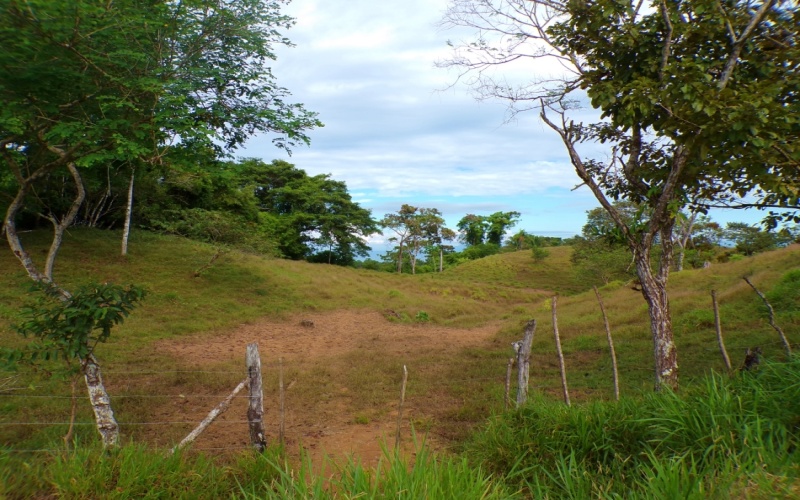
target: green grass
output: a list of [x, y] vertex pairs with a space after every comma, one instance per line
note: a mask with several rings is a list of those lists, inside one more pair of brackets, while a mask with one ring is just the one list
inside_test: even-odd
[[[521, 338], [524, 323], [533, 317], [538, 320], [531, 365], [531, 388], [535, 403], [565, 421], [549, 420], [548, 435], [561, 433], [570, 417], [559, 402], [560, 382], [552, 331], [550, 296], [558, 294], [558, 320], [572, 399], [580, 404], [597, 405], [594, 418], [612, 420], [633, 413], [653, 387], [652, 346], [643, 296], [619, 282], [601, 288], [617, 350], [624, 401], [617, 405], [601, 406], [614, 395], [602, 317], [594, 295], [571, 271], [568, 247], [553, 248], [545, 259], [535, 262], [529, 251], [502, 254], [470, 262], [440, 274], [400, 275], [267, 258], [228, 250], [197, 278], [195, 272], [209, 263], [217, 248], [179, 238], [133, 232], [129, 257], [119, 257], [119, 233], [73, 228], [67, 238], [56, 265], [56, 280], [69, 287], [92, 281], [142, 284], [151, 292], [146, 300], [97, 352], [106, 372], [161, 372], [186, 365], [152, 346], [161, 341], [210, 337], [261, 318], [284, 319], [297, 314], [345, 309], [379, 311], [392, 320], [419, 325], [424, 311], [428, 324], [461, 327], [497, 324], [497, 336], [488, 344], [447, 354], [414, 350], [413, 360], [398, 353], [379, 356], [347, 355], [304, 373], [287, 366], [286, 380], [298, 380], [294, 393], [296, 405], [345, 393], [354, 423], [385, 418], [396, 400], [401, 366], [407, 363], [412, 374], [407, 396], [417, 403], [413, 418], [450, 450], [462, 450], [471, 434], [503, 406], [503, 382], [511, 342]], [[715, 340], [710, 290], [718, 290], [724, 336], [734, 366], [740, 365], [747, 347], [762, 346], [766, 360], [785, 360], [780, 342], [768, 322], [764, 305], [741, 278], [747, 276], [775, 301], [777, 320], [793, 343], [800, 341], [800, 323], [794, 286], [800, 265], [800, 246], [796, 246], [702, 269], [673, 273], [670, 279], [671, 305], [683, 385], [691, 395], [710, 373], [724, 368]], [[615, 481], [632, 481], [642, 496], [644, 484], [653, 483], [666, 495], [684, 483], [692, 495], [715, 494], [726, 485], [748, 496], [748, 489], [793, 487], [785, 468], [775, 478], [770, 471], [743, 476], [734, 472], [750, 465], [717, 455], [714, 472], [702, 456], [676, 446], [673, 454], [654, 447], [638, 449], [641, 472], [609, 471], [612, 486], [603, 486], [580, 471], [598, 465], [581, 455], [560, 455], [552, 461], [558, 466], [534, 482], [520, 482], [519, 469], [491, 464], [490, 472], [507, 475], [536, 497], [540, 487], [556, 498], [551, 482], [574, 485], [575, 496], [613, 494]], [[69, 415], [69, 382], [58, 376], [58, 365], [50, 365], [55, 374], [22, 368], [13, 383], [25, 391], [0, 391], [1, 422], [65, 422]], [[142, 393], [141, 386], [154, 394], [226, 391], [238, 382], [237, 375], [173, 374], [130, 376], [114, 383], [115, 397]], [[26, 343], [9, 329], [21, 304], [27, 300], [28, 279], [11, 253], [0, 252], [0, 305], [0, 344], [17, 347]], [[0, 425], [0, 445], [11, 449], [57, 448], [67, 426]], [[151, 420], [157, 400], [118, 397], [114, 405], [121, 423]], [[30, 484], [51, 488], [41, 470], [51, 462], [33, 454], [24, 459], [7, 455], [2, 458], [15, 470], [31, 470]], [[97, 440], [88, 406], [79, 404], [77, 436], [81, 449]], [[25, 243], [41, 261], [48, 233], [28, 233]], [[601, 438], [597, 430], [584, 426], [575, 451]], [[159, 434], [158, 446], [179, 439], [186, 430], [176, 429]], [[142, 431], [129, 427], [124, 436], [129, 443], [147, 439]], [[228, 362], [202, 368], [222, 372], [236, 371]], [[707, 429], [697, 426], [690, 435], [705, 443]], [[630, 441], [634, 438], [617, 429], [612, 437]], [[0, 472], [4, 484], [16, 484], [9, 473]], [[280, 481], [280, 466], [274, 472], [266, 481]], [[693, 430], [691, 419], [672, 422]], [[257, 492], [253, 484], [238, 493]], [[269, 384], [275, 385], [275, 373], [268, 373]], [[507, 456], [512, 465], [523, 456]], [[695, 480], [710, 474], [719, 480]], [[633, 433], [638, 424], [628, 419]], [[200, 462], [186, 467], [207, 467]], [[43, 397], [22, 398], [25, 393]]]
[[756, 374], [742, 374], [734, 379], [714, 374], [681, 395], [666, 393], [615, 402], [592, 402], [569, 407], [547, 399], [537, 398], [518, 410], [495, 417], [471, 439], [466, 452], [473, 463], [500, 477], [505, 477], [510, 488], [520, 488], [535, 498], [728, 498], [794, 497], [800, 492], [800, 452], [796, 449], [800, 441], [800, 358], [790, 362], [765, 364]]

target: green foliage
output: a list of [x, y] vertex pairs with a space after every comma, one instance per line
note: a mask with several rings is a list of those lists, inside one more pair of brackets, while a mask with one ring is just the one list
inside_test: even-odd
[[329, 175], [309, 176], [306, 172], [285, 161], [275, 160], [268, 164], [256, 159], [245, 159], [238, 162], [217, 163], [202, 170], [170, 169], [161, 182], [141, 197], [138, 210], [142, 227], [209, 242], [227, 244], [252, 251], [289, 258], [346, 265], [352, 264], [357, 256], [366, 256], [369, 248], [364, 242], [365, 238], [378, 231], [377, 224], [372, 218], [370, 211], [353, 202], [344, 182], [332, 180]]
[[757, 253], [775, 249], [786, 245], [794, 241], [798, 237], [794, 234], [796, 230], [791, 230], [787, 228], [780, 232], [774, 232], [769, 230], [765, 230], [757, 226], [752, 226], [745, 223], [733, 222], [729, 222], [722, 232], [724, 238], [734, 243], [737, 251], [746, 256], [750, 256]]
[[[402, 272], [405, 267], [410, 267], [412, 273], [416, 273], [418, 260], [422, 251], [428, 254], [432, 262], [449, 247], [443, 243], [455, 239], [455, 233], [444, 225], [444, 220], [440, 211], [434, 208], [415, 207], [404, 203], [398, 212], [386, 214], [379, 224], [384, 228], [392, 230], [396, 235], [388, 240], [397, 242], [397, 246], [384, 255], [384, 260], [396, 263], [396, 272]], [[434, 270], [433, 265], [430, 270]]]
[[521, 409], [496, 417], [472, 439], [467, 452], [472, 462], [506, 479], [511, 487], [520, 487], [534, 497], [555, 497], [698, 498], [735, 496], [748, 486], [748, 477], [765, 468], [776, 478], [791, 483], [798, 457], [797, 413], [800, 409], [800, 361], [795, 359], [787, 363], [768, 363], [758, 375], [742, 374], [733, 379], [718, 375], [709, 376], [703, 384], [683, 395], [668, 393], [648, 396], [641, 400], [594, 403], [569, 407], [553, 401], [535, 399]]
[[[315, 114], [287, 101], [288, 91], [279, 86], [270, 69], [275, 46], [291, 44], [279, 31], [290, 28], [292, 19], [280, 13], [281, 3], [252, 0], [172, 2], [54, 2], [46, 0], [34, 0], [23, 2], [5, 2], [0, 10], [0, 40], [6, 48], [0, 55], [0, 188], [4, 205], [19, 195], [20, 204], [13, 205], [12, 220], [31, 227], [46, 219], [60, 220], [71, 205], [77, 186], [86, 186], [88, 194], [77, 221], [90, 225], [105, 227], [120, 223], [130, 175], [134, 170], [139, 183], [147, 187], [159, 186], [167, 171], [183, 170], [188, 175], [203, 176], [205, 168], [217, 175], [218, 161], [258, 132], [274, 136], [274, 144], [285, 149], [309, 142], [304, 131], [321, 125]], [[217, 199], [220, 206], [238, 206], [253, 221], [253, 207], [242, 207], [234, 191], [232, 199]], [[168, 209], [187, 208], [177, 199]], [[190, 203], [188, 208], [218, 209]], [[166, 221], [169, 216], [161, 214], [155, 220]]]
[[427, 312], [421, 310], [416, 313], [415, 317], [415, 321], [420, 322], [428, 322], [430, 321], [430, 317]]
[[784, 274], [776, 285], [771, 290], [766, 293], [767, 298], [777, 314], [788, 313], [796, 313], [800, 312], [800, 269], [793, 269]]
[[626, 247], [619, 244], [610, 244], [603, 240], [592, 241], [582, 238], [576, 238], [573, 244], [573, 252], [570, 260], [575, 265], [574, 272], [585, 282], [598, 285], [605, 284], [615, 280], [629, 281], [636, 276], [631, 264], [632, 259], [630, 251]]
[[565, 244], [564, 239], [557, 237], [542, 236], [529, 234], [525, 230], [521, 230], [507, 239], [504, 249], [505, 248], [518, 251], [540, 247], [547, 247], [560, 246]]
[[457, 227], [461, 233], [460, 240], [470, 246], [480, 245], [485, 243], [500, 246], [507, 230], [516, 225], [520, 216], [520, 212], [512, 211], [510, 212], [496, 212], [487, 216], [480, 216], [472, 214], [467, 214], [458, 222]]
[[80, 287], [70, 296], [65, 298], [62, 291], [50, 284], [42, 284], [35, 287], [42, 293], [34, 303], [24, 306], [21, 311], [22, 322], [13, 327], [24, 337], [34, 337], [38, 342], [28, 348], [30, 361], [35, 361], [40, 357], [45, 360], [56, 359], [60, 356], [66, 360], [83, 359], [91, 355], [98, 343], [107, 341], [114, 326], [121, 324], [130, 313], [145, 296], [145, 291], [141, 288], [131, 285], [127, 287], [108, 283], [100, 285], [89, 285]]
[[550, 255], [550, 252], [544, 248], [538, 246], [532, 247], [532, 254], [534, 261], [539, 262], [543, 261], [547, 257]]
[[491, 243], [479, 243], [481, 244], [472, 245], [457, 253], [450, 254], [445, 258], [449, 261], [457, 260], [461, 258], [469, 260], [474, 260], [497, 254], [501, 251], [498, 245]]

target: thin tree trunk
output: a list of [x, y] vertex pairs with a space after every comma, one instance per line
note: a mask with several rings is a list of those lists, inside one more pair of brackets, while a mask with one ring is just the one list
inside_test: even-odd
[[680, 272], [683, 270], [685, 255], [686, 246], [687, 246], [690, 239], [694, 224], [697, 216], [697, 212], [692, 212], [691, 216], [688, 222], [688, 226], [686, 229], [679, 242], [680, 249], [676, 263], [676, 271]]
[[59, 222], [54, 218], [51, 220], [54, 225], [54, 234], [45, 264], [44, 274], [51, 283], [53, 280], [53, 271], [55, 260], [63, 240], [63, 236], [67, 228], [71, 226], [77, 215], [79, 210], [85, 199], [86, 194], [82, 179], [76, 165], [70, 162], [66, 165], [75, 183], [76, 195], [70, 208], [65, 216]]
[[128, 244], [132, 215], [132, 211], [134, 188], [135, 170], [132, 169], [128, 192], [126, 207], [126, 212], [123, 232], [121, 254], [122, 256], [126, 256], [128, 251]]
[[732, 367], [731, 362], [724, 344], [721, 327], [721, 323], [717, 299], [716, 290], [711, 291], [713, 309], [715, 320], [715, 327], [718, 343], [722, 357], [728, 373], [732, 373]]
[[23, 206], [24, 200], [30, 189], [31, 184], [26, 181], [21, 183], [16, 196], [9, 205], [7, 209], [4, 221], [4, 228], [9, 246], [28, 274], [34, 281], [48, 283], [52, 281], [40, 272], [32, 260], [29, 254], [22, 244], [16, 229], [16, 216]]
[[443, 250], [440, 246], [439, 259], [439, 271], [440, 273], [443, 272]]
[[552, 296], [552, 320], [555, 343], [559, 364], [564, 399], [567, 406], [571, 406], [567, 383], [565, 365], [557, 321], [557, 296]]
[[617, 360], [609, 323], [602, 299], [596, 286], [593, 287], [593, 288], [597, 298], [603, 317], [606, 334], [611, 356], [613, 376], [613, 380], [615, 400], [619, 401], [620, 396], [619, 387], [619, 382]]
[[398, 273], [402, 273], [403, 253], [403, 244], [402, 240], [399, 244], [398, 257], [397, 271]]

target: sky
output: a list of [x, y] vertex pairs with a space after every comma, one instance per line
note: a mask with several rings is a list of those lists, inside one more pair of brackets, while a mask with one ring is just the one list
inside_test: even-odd
[[[586, 187], [573, 190], [579, 183], [560, 138], [542, 123], [536, 113], [521, 114], [509, 122], [505, 102], [476, 101], [464, 85], [456, 84], [457, 73], [434, 66], [452, 53], [446, 42], [467, 39], [469, 33], [438, 28], [448, 0], [406, 0], [400, 4], [362, 0], [295, 0], [282, 10], [296, 19], [296, 25], [285, 34], [296, 46], [278, 49], [273, 71], [279, 84], [291, 91], [291, 99], [318, 113], [324, 127], [310, 131], [311, 146], [294, 148], [291, 156], [273, 146], [269, 136], [255, 136], [236, 156], [287, 160], [310, 175], [330, 174], [334, 180], [344, 181], [354, 201], [371, 211], [376, 220], [406, 204], [441, 210], [450, 229], [466, 214], [486, 215], [499, 211], [520, 211], [520, 220], [513, 232], [522, 229], [532, 234], [567, 237], [580, 233], [587, 211], [600, 205]], [[713, 220], [757, 222], [763, 214], [725, 211], [711, 214]], [[376, 252], [384, 251], [391, 232], [371, 237], [369, 243]]]

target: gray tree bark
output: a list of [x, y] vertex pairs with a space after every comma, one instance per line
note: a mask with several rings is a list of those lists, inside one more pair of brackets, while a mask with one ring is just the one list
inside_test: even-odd
[[125, 221], [123, 231], [121, 253], [122, 256], [126, 256], [128, 251], [128, 244], [132, 214], [133, 196], [134, 190], [135, 170], [132, 169], [127, 198]]

